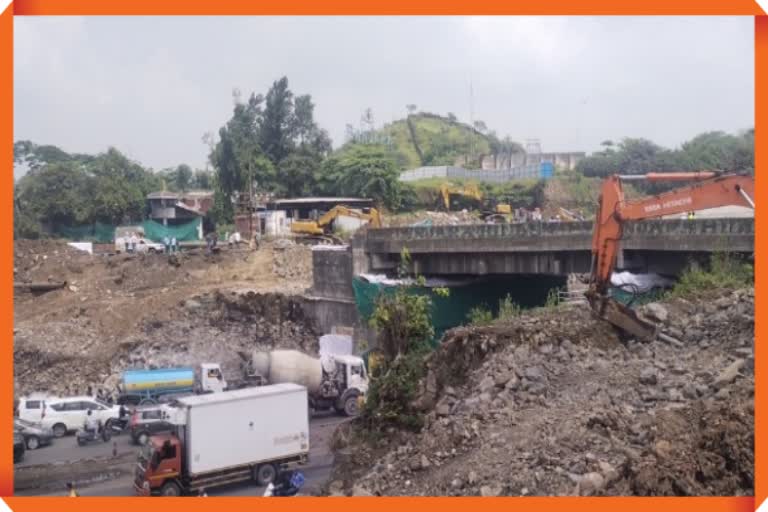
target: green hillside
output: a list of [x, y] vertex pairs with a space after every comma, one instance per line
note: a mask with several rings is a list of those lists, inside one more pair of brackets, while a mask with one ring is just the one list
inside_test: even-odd
[[479, 166], [479, 157], [492, 153], [493, 138], [478, 131], [466, 124], [433, 114], [419, 113], [386, 125], [379, 132], [391, 142], [394, 151], [401, 157], [400, 162], [405, 169], [433, 165], [455, 165], [458, 159], [469, 159], [467, 167]]

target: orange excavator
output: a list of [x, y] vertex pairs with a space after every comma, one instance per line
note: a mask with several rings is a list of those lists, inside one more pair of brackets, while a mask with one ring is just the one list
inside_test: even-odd
[[[593, 231], [592, 252], [592, 267], [589, 288], [585, 294], [593, 311], [597, 316], [641, 340], [650, 340], [656, 337], [665, 338], [657, 326], [641, 318], [631, 309], [615, 301], [609, 294], [611, 276], [615, 268], [624, 222], [647, 219], [730, 205], [754, 207], [754, 177], [745, 175], [727, 174], [711, 171], [681, 173], [655, 173], [625, 176], [616, 175], [606, 178], [603, 184]], [[621, 181], [638, 181], [662, 182], [694, 181], [692, 185], [672, 190], [655, 196], [632, 200], [625, 200]]]

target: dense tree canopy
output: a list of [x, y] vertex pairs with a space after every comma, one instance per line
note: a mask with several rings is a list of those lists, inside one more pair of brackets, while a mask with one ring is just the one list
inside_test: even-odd
[[646, 139], [625, 138], [617, 146], [609, 140], [603, 142], [604, 150], [580, 161], [577, 165], [577, 170], [588, 176], [597, 176], [601, 177], [616, 173], [625, 174], [639, 174], [655, 171], [664, 172], [668, 171], [715, 170], [730, 172], [754, 172], [754, 131], [750, 130], [740, 135], [732, 135], [721, 132], [709, 132], [698, 135], [675, 150], [665, 149]]
[[17, 182], [15, 187], [14, 220], [15, 236], [30, 237], [40, 236], [45, 230], [55, 230], [59, 227], [68, 227], [93, 224], [97, 222], [116, 225], [141, 221], [147, 214], [147, 194], [162, 189], [164, 180], [174, 190], [183, 190], [201, 185], [198, 176], [206, 176], [201, 180], [210, 182], [210, 175], [204, 172], [194, 173], [189, 166], [183, 164], [169, 172], [155, 173], [131, 160], [115, 148], [109, 148], [106, 152], [95, 155], [70, 154], [55, 146], [35, 144], [29, 141], [17, 141], [14, 146], [14, 159], [16, 164], [27, 166], [27, 172]]
[[317, 178], [316, 174], [322, 161], [331, 152], [331, 141], [326, 131], [318, 127], [314, 119], [314, 105], [310, 95], [295, 96], [289, 87], [288, 79], [283, 77], [273, 83], [266, 96], [252, 94], [244, 104], [237, 95], [232, 117], [219, 131], [219, 139], [212, 149], [210, 160], [216, 171], [216, 184], [218, 196], [223, 200], [217, 202], [217, 217], [231, 221], [233, 210], [231, 198], [237, 193], [246, 192], [253, 181], [258, 188], [284, 195], [306, 195], [313, 192]]
[[403, 199], [403, 186], [399, 179], [399, 171], [395, 163], [395, 157], [389, 149], [384, 146], [372, 144], [368, 145], [354, 144], [346, 147], [326, 160], [322, 166], [319, 183], [319, 188], [323, 193], [372, 198], [380, 207], [385, 206], [391, 210], [396, 210], [401, 207]]

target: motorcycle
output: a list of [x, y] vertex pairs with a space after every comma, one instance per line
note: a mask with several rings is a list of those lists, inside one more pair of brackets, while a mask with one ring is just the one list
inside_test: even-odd
[[274, 483], [269, 483], [263, 497], [288, 497], [296, 495], [304, 484], [305, 479], [302, 473], [298, 471], [291, 471], [281, 474], [276, 478]]
[[130, 417], [125, 417], [123, 418], [112, 418], [108, 419], [105, 425], [105, 428], [110, 431], [112, 435], [118, 435], [127, 431], [129, 427]]
[[105, 429], [100, 421], [97, 428], [95, 431], [91, 430], [87, 430], [83, 427], [79, 428], [76, 434], [76, 438], [78, 446], [84, 446], [89, 443], [96, 441], [100, 439], [104, 442], [109, 442], [111, 438], [111, 429], [106, 428]]

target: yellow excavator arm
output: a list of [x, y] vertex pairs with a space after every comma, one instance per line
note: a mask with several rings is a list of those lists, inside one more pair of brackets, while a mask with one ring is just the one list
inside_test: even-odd
[[481, 191], [476, 183], [472, 182], [465, 185], [454, 185], [450, 183], [443, 183], [440, 188], [440, 192], [443, 202], [443, 204], [446, 210], [450, 210], [450, 195], [457, 195], [473, 199], [479, 202], [482, 201], [483, 196]]
[[325, 235], [330, 229], [330, 227], [334, 220], [341, 216], [346, 216], [368, 221], [369, 225], [374, 228], [378, 228], [382, 227], [381, 217], [378, 211], [374, 208], [370, 208], [368, 212], [362, 212], [354, 210], [342, 205], [338, 205], [333, 208], [324, 214], [316, 221], [307, 220], [295, 221], [291, 222], [291, 231], [296, 234], [319, 235]]

